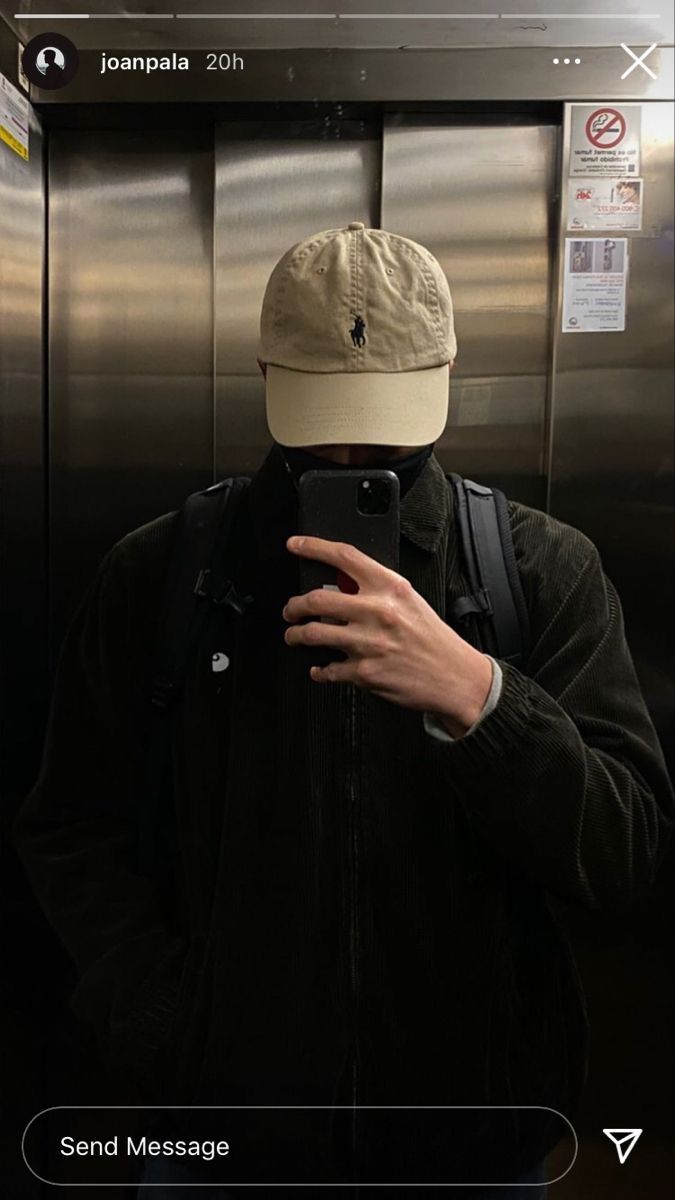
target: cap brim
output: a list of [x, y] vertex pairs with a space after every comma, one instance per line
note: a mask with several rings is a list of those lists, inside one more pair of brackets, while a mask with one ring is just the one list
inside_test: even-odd
[[443, 431], [447, 420], [449, 389], [448, 364], [416, 371], [386, 373], [374, 372], [317, 373], [293, 370], [268, 363], [266, 375], [266, 404], [268, 425], [274, 440], [289, 447], [328, 444], [374, 444], [404, 446], [421, 446], [436, 441]]

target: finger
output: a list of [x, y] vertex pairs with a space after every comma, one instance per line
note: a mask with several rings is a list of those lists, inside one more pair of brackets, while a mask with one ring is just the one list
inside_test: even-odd
[[305, 535], [301, 537], [293, 536], [286, 541], [288, 549], [302, 556], [318, 560], [332, 566], [348, 575], [359, 584], [374, 586], [381, 584], [393, 572], [355, 547], [349, 544]]
[[287, 645], [327, 646], [342, 650], [346, 653], [353, 653], [355, 649], [354, 632], [348, 627], [323, 623], [313, 621], [307, 624], [293, 624], [284, 632], [284, 639]]
[[321, 683], [356, 683], [355, 668], [354, 663], [348, 662], [342, 663], [336, 662], [323, 667], [315, 666], [310, 667], [310, 676], [313, 681]]
[[290, 598], [282, 610], [282, 616], [288, 623], [293, 623], [308, 616], [326, 616], [347, 621], [354, 621], [367, 617], [373, 604], [362, 596], [346, 594], [328, 587], [313, 590]]

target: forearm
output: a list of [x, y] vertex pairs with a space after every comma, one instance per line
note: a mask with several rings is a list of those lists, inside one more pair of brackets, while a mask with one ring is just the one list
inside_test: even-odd
[[[538, 684], [502, 662], [503, 690], [495, 710], [467, 737], [445, 744], [433, 742], [433, 752], [446, 758], [450, 790], [464, 806], [472, 823], [510, 859], [547, 889], [595, 908], [627, 904], [633, 894], [651, 881], [670, 802], [670, 790], [657, 745], [648, 746], [607, 722], [603, 733], [599, 722], [590, 722], [583, 732], [594, 735], [593, 747], [586, 742], [578, 723]], [[623, 742], [624, 757], [610, 753]]]

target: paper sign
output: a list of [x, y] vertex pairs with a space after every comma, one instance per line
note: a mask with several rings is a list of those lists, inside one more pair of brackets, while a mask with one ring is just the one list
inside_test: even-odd
[[640, 175], [641, 129], [641, 105], [627, 106], [607, 105], [572, 105], [571, 120], [569, 176], [592, 176], [619, 177]]
[[0, 140], [21, 157], [27, 160], [29, 156], [28, 149], [29, 125], [29, 101], [4, 75], [0, 74]]
[[621, 331], [625, 330], [626, 306], [626, 290], [628, 270], [628, 239], [594, 238], [581, 240], [566, 238], [565, 243], [562, 332], [598, 332]]
[[576, 177], [568, 181], [568, 230], [640, 230], [642, 226], [642, 203], [644, 186], [642, 178], [628, 178]]

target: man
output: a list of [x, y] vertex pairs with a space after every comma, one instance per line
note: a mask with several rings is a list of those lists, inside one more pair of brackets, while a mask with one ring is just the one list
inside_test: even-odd
[[[549, 1109], [571, 1116], [585, 1076], [585, 1021], [576, 978], [548, 896], [596, 909], [624, 907], [651, 883], [669, 822], [672, 793], [625, 641], [619, 604], [593, 545], [579, 532], [521, 504], [509, 503], [516, 559], [530, 616], [531, 642], [525, 671], [480, 653], [444, 621], [451, 602], [466, 591], [451, 494], [432, 447], [447, 423], [448, 372], [457, 354], [450, 293], [440, 265], [411, 240], [354, 223], [299, 242], [274, 267], [263, 301], [260, 353], [273, 446], [244, 496], [228, 550], [232, 580], [254, 601], [239, 619], [221, 609], [192, 653], [172, 740], [173, 802], [165, 806], [158, 880], [142, 878], [135, 854], [138, 813], [143, 804], [153, 650], [176, 530], [174, 513], [129, 534], [108, 554], [69, 632], [61, 659], [42, 772], [22, 817], [19, 841], [38, 896], [79, 967], [74, 1009], [97, 1029], [107, 1055], [142, 1085], [148, 1104], [325, 1106], [320, 1134], [287, 1146], [273, 1142], [268, 1182], [329, 1180], [329, 1153], [340, 1165], [336, 1178], [391, 1183], [391, 1162], [405, 1163], [407, 1182], [513, 1183], [515, 1187], [469, 1194], [542, 1197], [543, 1157], [566, 1129]], [[401, 497], [400, 571], [389, 571], [347, 544], [297, 537], [297, 481], [307, 467], [386, 466], [399, 474]], [[358, 593], [299, 592], [298, 561], [303, 554], [323, 560], [357, 581]], [[399, 1105], [406, 1115], [389, 1143], [371, 1113]], [[150, 1163], [145, 1182], [188, 1182], [192, 1172]], [[342, 651], [343, 660], [317, 669], [311, 655], [327, 647]], [[438, 1174], [436, 1155], [452, 1157], [453, 1178]]]

